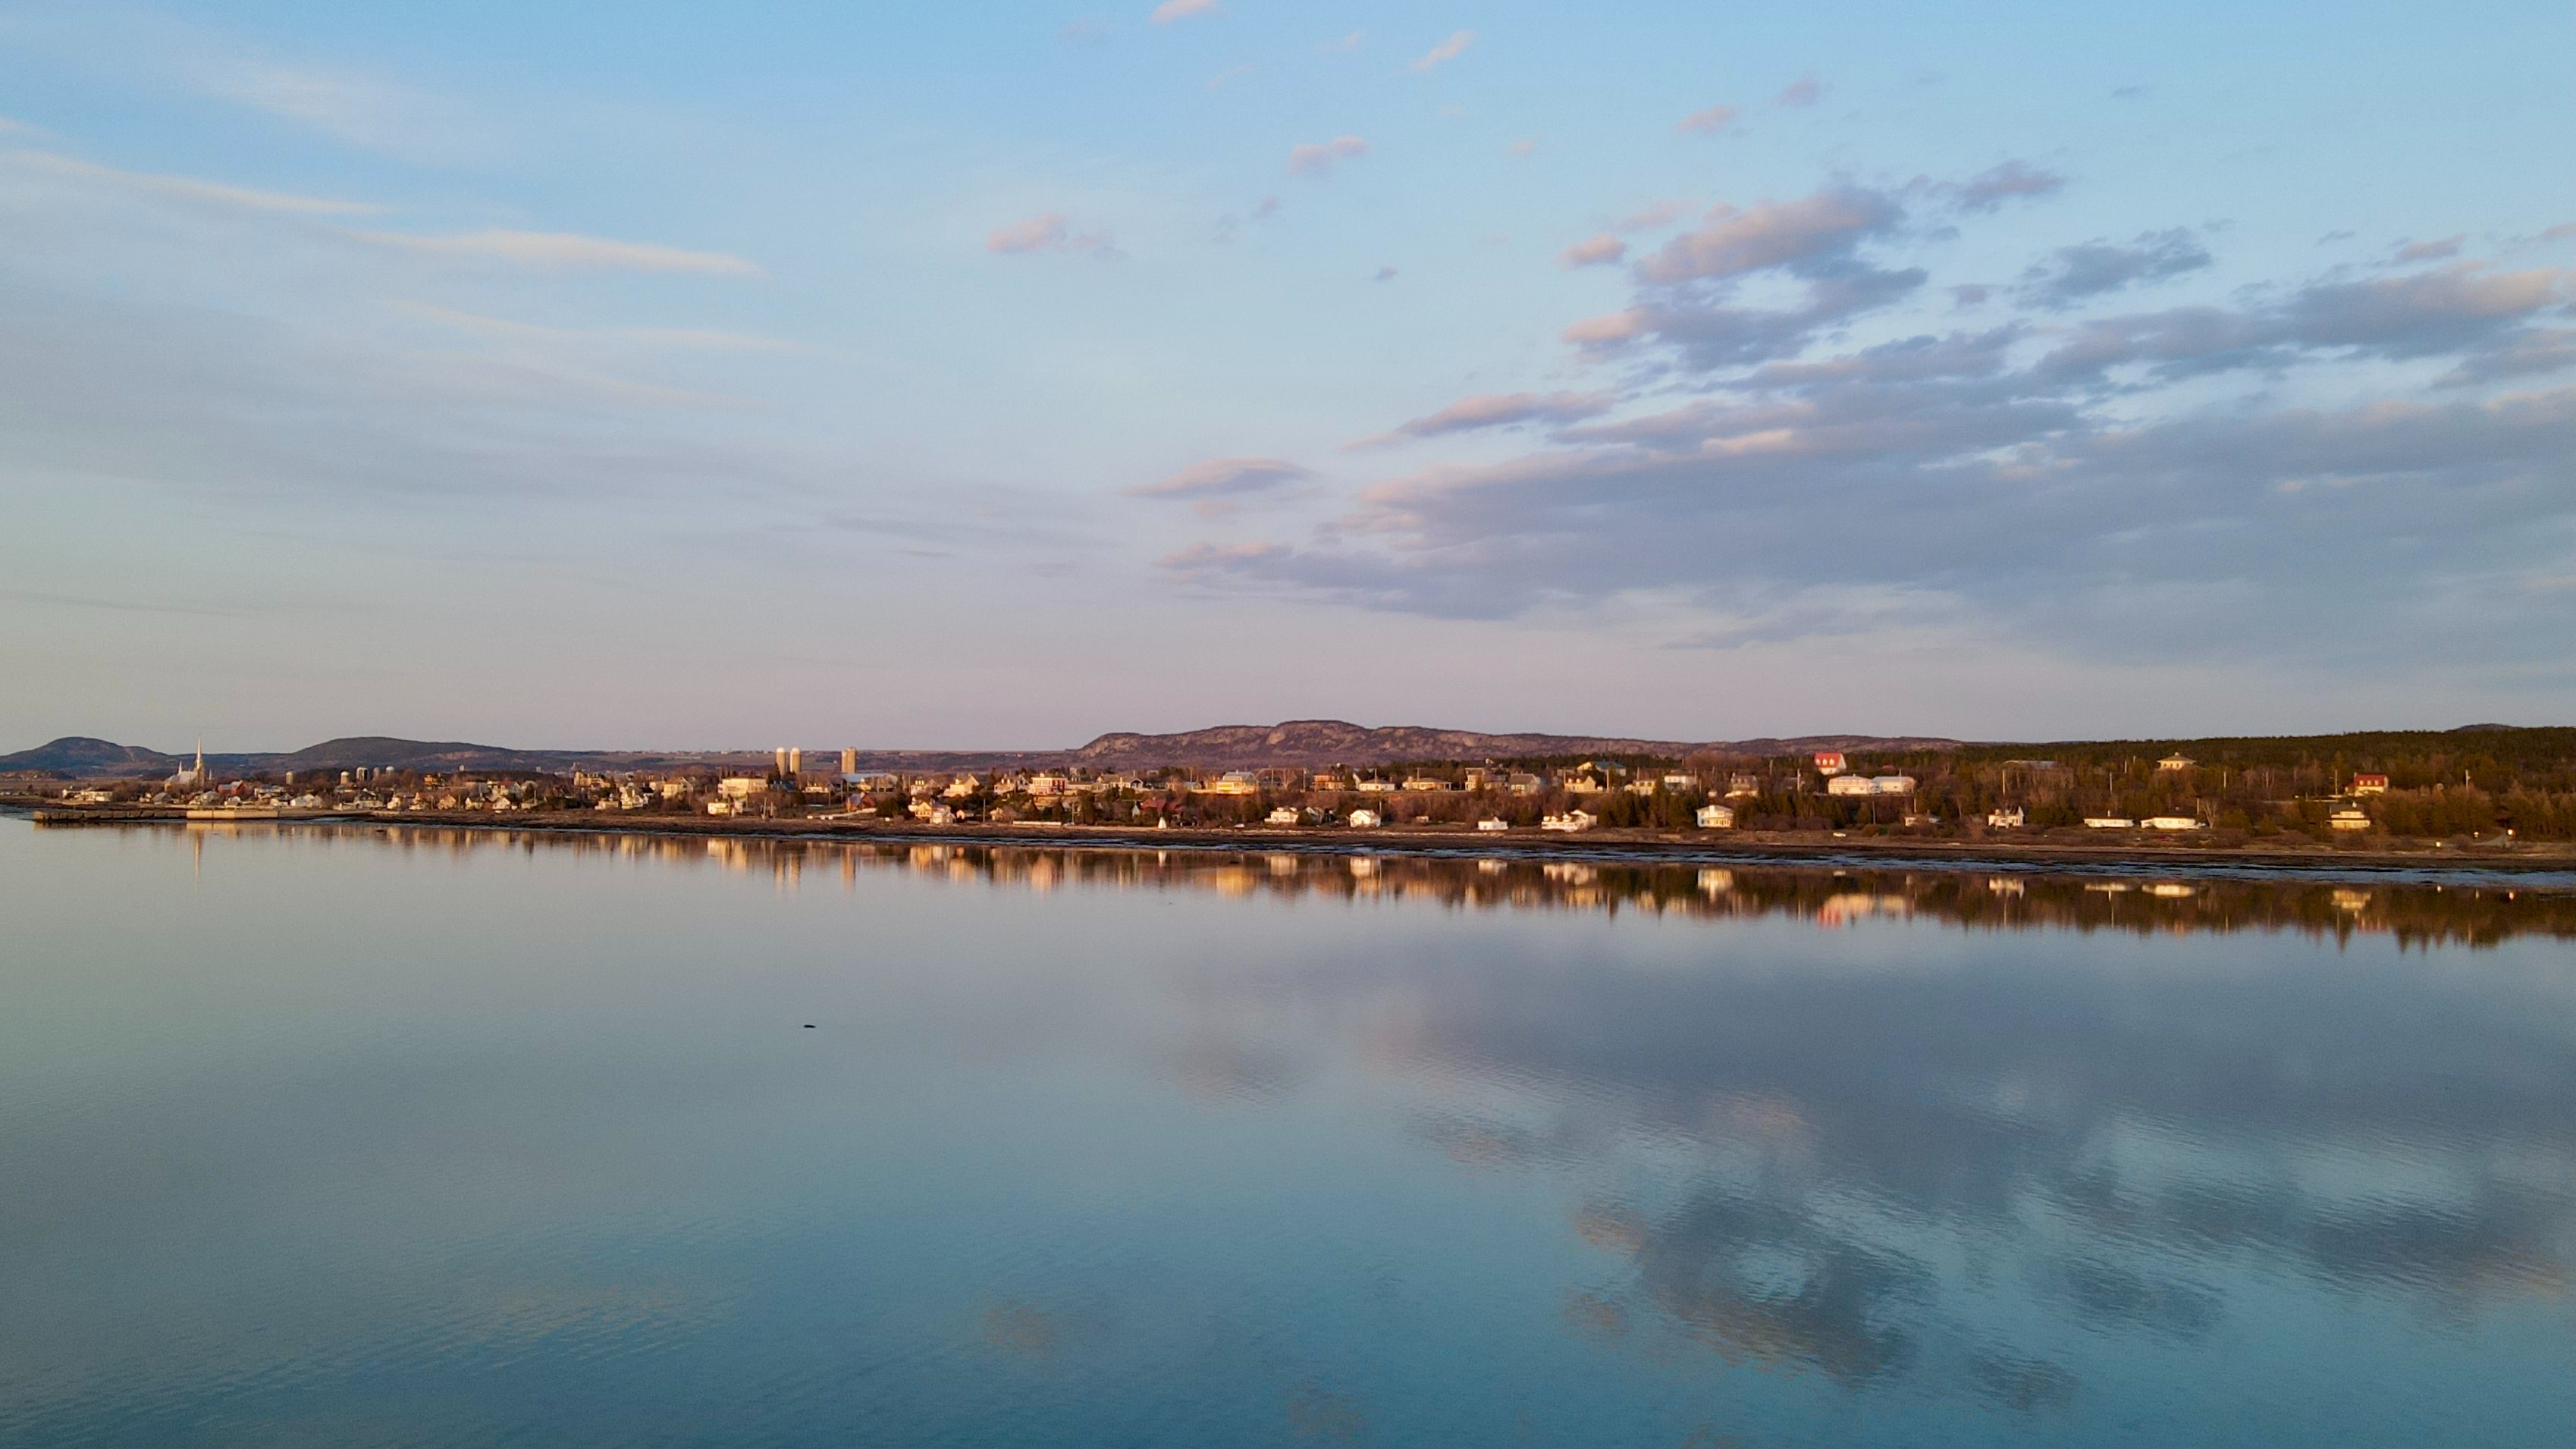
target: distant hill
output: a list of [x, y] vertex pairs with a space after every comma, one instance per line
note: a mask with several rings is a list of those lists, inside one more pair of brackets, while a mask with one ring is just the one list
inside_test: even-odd
[[[1205, 770], [1606, 756], [1682, 757], [1694, 754], [1777, 757], [1830, 749], [1875, 756], [1958, 751], [1975, 760], [2039, 753], [2067, 760], [2103, 761], [2179, 750], [2208, 761], [2287, 762], [2319, 750], [2360, 759], [2432, 748], [2474, 751], [2509, 763], [2563, 759], [2576, 751], [2576, 730], [2478, 725], [2445, 732], [2405, 731], [2251, 739], [2061, 742], [2050, 744], [1972, 743], [1926, 736], [1819, 735], [1701, 742], [1535, 733], [1488, 733], [1413, 726], [1367, 727], [1340, 720], [1299, 720], [1270, 725], [1235, 725], [1164, 734], [1112, 732], [1074, 749], [1015, 751], [857, 750], [859, 769], [916, 772], [1074, 766], [1121, 771], [1177, 766]], [[458, 772], [681, 771], [760, 771], [768, 765], [769, 751], [593, 751], [525, 750], [466, 742], [344, 736], [289, 753], [209, 754], [207, 763], [230, 774], [382, 768]], [[185, 757], [89, 737], [66, 737], [0, 758], [0, 772], [43, 772], [73, 778], [157, 777], [186, 764]], [[837, 767], [837, 751], [827, 745], [805, 749], [809, 768]]]
[[1534, 733], [1485, 733], [1414, 726], [1366, 727], [1339, 720], [1300, 720], [1269, 726], [1223, 726], [1158, 736], [1124, 732], [1104, 734], [1071, 754], [1072, 763], [1099, 768], [1140, 768], [1158, 765], [1183, 765], [1207, 770], [1277, 766], [1374, 765], [1407, 761], [1505, 759], [1593, 755], [1683, 756], [1694, 753], [1774, 754], [1823, 749], [1848, 749], [1886, 752], [1955, 749], [1958, 741], [1924, 737], [1823, 736], [1738, 742], [1698, 742]]
[[152, 750], [89, 737], [61, 737], [34, 748], [0, 756], [0, 771], [47, 771], [82, 776], [165, 774], [186, 762], [181, 759]]

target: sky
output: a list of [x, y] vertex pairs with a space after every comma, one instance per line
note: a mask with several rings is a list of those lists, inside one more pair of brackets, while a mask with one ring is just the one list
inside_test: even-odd
[[0, 750], [76, 733], [166, 748], [283, 749], [357, 732], [556, 748], [1054, 747], [1096, 734], [1298, 718], [1699, 739], [1852, 731], [2031, 740], [2570, 722], [2576, 694], [2576, 15], [2567, 5], [1526, 5], [1166, 0], [1106, 5], [0, 5]]

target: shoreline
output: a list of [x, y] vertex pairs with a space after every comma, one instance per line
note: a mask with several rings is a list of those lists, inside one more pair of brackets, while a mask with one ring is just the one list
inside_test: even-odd
[[984, 822], [947, 826], [854, 819], [737, 820], [716, 817], [552, 812], [497, 816], [486, 812], [331, 812], [210, 819], [163, 807], [44, 807], [20, 800], [0, 807], [45, 828], [153, 825], [187, 827], [358, 825], [593, 835], [632, 834], [709, 838], [1110, 849], [1174, 849], [1576, 860], [1598, 863], [1973, 868], [2126, 874], [2157, 868], [2195, 873], [2373, 877], [2393, 874], [2576, 875], [2576, 846], [2520, 845], [2507, 850], [2203, 847], [2132, 842], [2086, 844], [1796, 835], [1601, 829], [1566, 835], [1387, 828], [1365, 830], [1254, 826], [1226, 829]]

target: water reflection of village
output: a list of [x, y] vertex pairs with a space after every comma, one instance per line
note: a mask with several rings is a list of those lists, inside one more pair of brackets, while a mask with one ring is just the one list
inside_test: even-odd
[[1309, 852], [1260, 853], [724, 838], [349, 825], [300, 827], [294, 839], [368, 840], [402, 851], [543, 851], [770, 874], [786, 889], [814, 871], [854, 884], [862, 871], [903, 871], [1024, 888], [1201, 889], [1228, 896], [1407, 901], [1463, 909], [1540, 909], [1715, 918], [1791, 917], [1838, 929], [1874, 918], [1919, 919], [1985, 929], [2049, 927], [2148, 934], [2287, 929], [2318, 937], [2393, 936], [2403, 947], [2486, 946], [2527, 934], [2576, 939], [2576, 893], [2511, 884], [2362, 883], [2252, 877], [2158, 878], [1942, 868], [1707, 865]]
[[[2576, 1085], [2566, 1040], [2567, 977], [2495, 953], [2473, 971], [2441, 953], [2576, 933], [2576, 898], [2521, 886], [1731, 866], [1623, 865], [1597, 861], [723, 839], [352, 826], [274, 835], [298, 849], [383, 849], [738, 873], [781, 893], [863, 887], [866, 872], [989, 890], [1208, 891], [1253, 903], [1418, 903], [1386, 917], [1382, 951], [1271, 955], [1200, 973], [1189, 950], [1131, 973], [1112, 964], [1055, 1008], [1053, 1035], [1147, 1064], [1230, 1130], [1253, 1134], [1307, 1100], [1368, 1101], [1469, 1181], [1505, 1199], [1540, 1183], [1584, 1252], [1555, 1281], [1564, 1331], [1656, 1369], [1710, 1363], [1967, 1402], [2056, 1424], [2122, 1392], [2125, 1359], [2159, 1356], [2220, 1378], [2251, 1362], [2286, 1379], [2327, 1371], [2352, 1328], [2499, 1356], [2564, 1339], [2576, 1230], [2564, 1106]], [[1482, 932], [1470, 968], [1438, 949], [1442, 911], [1645, 912], [1659, 919], [2121, 932], [2226, 970], [2132, 971], [2112, 953], [1967, 951], [1954, 971], [1673, 970], [1607, 950], [1570, 972], [1556, 952]], [[2298, 939], [2394, 941], [2417, 956], [2356, 963], [2286, 946]], [[1756, 955], [1822, 965], [1845, 943], [1813, 934]], [[1050, 1323], [1013, 1308], [985, 1331], [1018, 1342]], [[983, 976], [958, 976], [958, 988], [989, 1007]]]

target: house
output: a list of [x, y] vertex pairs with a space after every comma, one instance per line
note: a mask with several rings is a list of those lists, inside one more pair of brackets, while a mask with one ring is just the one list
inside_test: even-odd
[[1258, 794], [1261, 788], [1257, 772], [1237, 770], [1224, 773], [1218, 780], [1203, 787], [1206, 793], [1231, 796], [1245, 796]]
[[1918, 782], [1914, 777], [1897, 774], [1884, 774], [1870, 778], [1870, 793], [1874, 795], [1911, 795], [1918, 789]]
[[1986, 823], [1992, 829], [2014, 829], [2024, 827], [2026, 822], [2025, 810], [2021, 807], [1999, 807], [1989, 812]]
[[1347, 776], [1329, 770], [1316, 772], [1309, 777], [1308, 788], [1315, 791], [1336, 792], [1350, 788], [1350, 781]]
[[1510, 775], [1506, 783], [1510, 793], [1521, 796], [1540, 794], [1546, 787], [1546, 783], [1538, 774], [1522, 772]]
[[1034, 797], [1056, 797], [1067, 793], [1070, 781], [1062, 774], [1038, 773], [1028, 777], [1026, 784], [1027, 792]]
[[1352, 810], [1347, 818], [1347, 823], [1354, 828], [1374, 828], [1382, 825], [1382, 817], [1377, 811], [1365, 808]]
[[946, 798], [954, 800], [968, 798], [977, 793], [980, 783], [977, 777], [970, 773], [960, 775], [951, 780], [941, 793]]
[[1397, 792], [1397, 782], [1373, 778], [1359, 781], [1357, 786], [1358, 792], [1376, 794]]
[[740, 802], [767, 791], [768, 782], [761, 777], [736, 776], [721, 778], [718, 783], [719, 794], [724, 800]]
[[1563, 814], [1550, 814], [1542, 817], [1541, 828], [1548, 831], [1575, 832], [1592, 829], [1598, 825], [1598, 816], [1579, 810], [1571, 810]]
[[1300, 823], [1300, 814], [1294, 807], [1282, 806], [1273, 809], [1265, 818], [1265, 823], [1274, 826], [1294, 826]]
[[1428, 793], [1445, 792], [1451, 788], [1447, 781], [1425, 776], [1411, 776], [1402, 781], [1402, 790], [1407, 793]]
[[2145, 819], [2142, 823], [2146, 828], [2167, 831], [2178, 831], [2197, 830], [2205, 828], [2204, 822], [2195, 817], [2179, 816], [2156, 816]]
[[2101, 829], [2134, 829], [2137, 822], [2123, 817], [2085, 817], [2084, 823], [2088, 828]]
[[1700, 806], [1695, 813], [1696, 825], [1703, 829], [1729, 829], [1734, 827], [1735, 813], [1730, 807], [1718, 804]]
[[1656, 793], [1658, 786], [1655, 781], [1648, 779], [1640, 779], [1629, 783], [1621, 787], [1626, 792], [1639, 797], [1649, 797]]
[[1483, 790], [1492, 783], [1492, 772], [1485, 767], [1469, 767], [1463, 771], [1463, 788], [1470, 792]]
[[2372, 828], [2372, 823], [2366, 812], [2356, 805], [2348, 805], [2337, 808], [2330, 813], [2327, 823], [2333, 831], [2366, 831]]
[[1660, 778], [1664, 788], [1675, 793], [1680, 793], [1694, 788], [1696, 783], [1694, 777], [1686, 773], [1667, 773]]
[[1737, 773], [1732, 775], [1725, 793], [1728, 798], [1751, 797], [1761, 794], [1762, 782], [1759, 776], [1747, 773]]
[[2193, 768], [2195, 761], [2178, 753], [2159, 759], [2156, 766], [2160, 772], [2183, 772]]
[[1845, 756], [1841, 751], [1819, 751], [1812, 756], [1814, 766], [1819, 773], [1829, 778], [1840, 775], [1848, 768]]
[[2355, 796], [2386, 793], [2389, 787], [2388, 776], [2383, 773], [2357, 773], [2353, 776], [2350, 793]]
[[1480, 832], [1496, 833], [1507, 831], [1510, 827], [1508, 821], [1497, 816], [1477, 820], [1476, 829]]
[[1864, 777], [1836, 774], [1827, 776], [1827, 793], [1832, 796], [1865, 796], [1874, 793], [1870, 780]]
[[1601, 781], [1589, 775], [1577, 774], [1565, 779], [1564, 787], [1570, 794], [1583, 795], [1599, 793], [1605, 788]]

